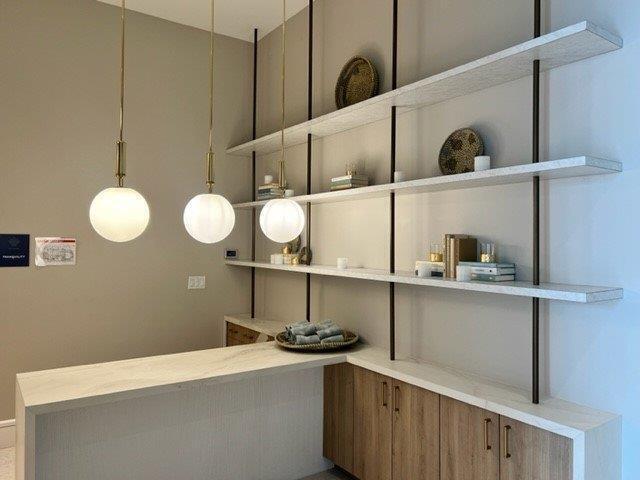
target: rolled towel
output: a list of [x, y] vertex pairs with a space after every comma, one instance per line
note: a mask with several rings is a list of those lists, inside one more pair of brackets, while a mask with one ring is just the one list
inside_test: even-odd
[[341, 335], [345, 332], [339, 327], [335, 325], [333, 325], [317, 331], [317, 335], [322, 339], [339, 335]]
[[298, 335], [307, 336], [316, 334], [318, 328], [313, 324], [308, 323], [305, 325], [301, 325], [295, 326], [291, 328], [291, 333], [296, 336]]
[[324, 338], [321, 340], [321, 344], [331, 343], [338, 342], [344, 342], [345, 340], [344, 336], [341, 334], [339, 335], [332, 336], [330, 337]]
[[298, 334], [305, 335], [310, 335], [315, 333], [315, 330], [309, 329], [309, 322], [305, 321], [301, 321], [296, 323], [289, 325], [285, 327], [286, 333], [285, 337], [289, 342], [294, 343]]
[[303, 335], [297, 335], [296, 338], [295, 343], [298, 345], [306, 345], [319, 343], [321, 342], [320, 338], [316, 335], [305, 336]]

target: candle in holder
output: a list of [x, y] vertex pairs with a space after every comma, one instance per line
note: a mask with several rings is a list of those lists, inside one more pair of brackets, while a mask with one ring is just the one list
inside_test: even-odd
[[443, 262], [443, 247], [441, 244], [433, 243], [430, 246], [429, 260], [432, 262]]
[[495, 248], [495, 243], [481, 243], [481, 263], [493, 263], [496, 261]]

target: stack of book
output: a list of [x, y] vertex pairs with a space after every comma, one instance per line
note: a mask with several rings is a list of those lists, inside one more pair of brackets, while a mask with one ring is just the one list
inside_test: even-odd
[[515, 263], [494, 263], [472, 262], [460, 262], [460, 265], [471, 267], [471, 276], [472, 280], [488, 282], [492, 282], [515, 281]]
[[331, 179], [331, 191], [336, 191], [355, 188], [364, 187], [369, 185], [368, 176], [360, 175], [354, 173], [352, 174], [348, 174], [344, 176], [339, 177], [335, 177]]
[[444, 276], [448, 278], [456, 278], [456, 266], [464, 262], [469, 262], [477, 260], [477, 239], [464, 234], [446, 234], [444, 237]]
[[257, 200], [269, 200], [277, 198], [282, 198], [284, 195], [284, 191], [277, 182], [261, 185], [258, 188]]

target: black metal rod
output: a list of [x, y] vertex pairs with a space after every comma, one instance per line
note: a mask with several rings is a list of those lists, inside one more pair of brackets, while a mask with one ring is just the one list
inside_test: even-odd
[[[392, 50], [392, 90], [397, 89], [397, 67], [398, 63], [397, 59], [398, 43], [398, 0], [393, 0], [393, 27]], [[396, 357], [395, 340], [395, 283], [389, 282], [389, 331], [390, 353], [390, 359], [394, 361]], [[395, 192], [390, 192], [390, 273], [395, 273]], [[390, 182], [393, 183], [396, 169], [396, 147], [397, 107], [393, 106], [391, 112], [391, 144], [390, 167]]]
[[[532, 400], [533, 404], [539, 404], [540, 398], [539, 394], [540, 389], [540, 298], [532, 298]], [[540, 159], [540, 62], [537, 58], [533, 63], [533, 90], [532, 119], [532, 163], [538, 163]], [[540, 178], [536, 176], [532, 180], [533, 190], [533, 243], [533, 285], [539, 285], [540, 281]], [[534, 38], [541, 36], [541, 0], [534, 0]]]
[[[313, 31], [313, 0], [309, 0], [308, 13], [308, 120], [313, 119]], [[306, 190], [307, 194], [311, 194], [311, 181], [312, 145], [312, 136], [309, 132], [307, 136], [307, 169]], [[306, 273], [306, 317], [307, 321], [311, 322], [311, 273]], [[306, 203], [306, 228], [307, 232], [306, 239], [306, 245], [309, 252], [311, 247], [311, 202]]]
[[[253, 96], [252, 129], [252, 137], [255, 141], [257, 133], [257, 76], [258, 42], [258, 29], [254, 29], [253, 67]], [[254, 206], [252, 209], [252, 229], [251, 252], [251, 259], [255, 262], [256, 254], [256, 210]], [[251, 318], [255, 318], [255, 267], [251, 267]], [[256, 201], [256, 154], [254, 150], [252, 153], [252, 182], [251, 186], [252, 194], [252, 200]]]

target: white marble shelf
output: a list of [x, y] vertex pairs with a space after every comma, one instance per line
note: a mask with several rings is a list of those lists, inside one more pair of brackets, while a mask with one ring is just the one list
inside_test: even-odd
[[545, 283], [537, 286], [529, 282], [518, 281], [493, 283], [485, 282], [458, 282], [454, 280], [438, 278], [419, 278], [411, 272], [399, 272], [392, 274], [384, 270], [357, 268], [351, 268], [344, 270], [332, 266], [310, 265], [277, 265], [269, 263], [238, 260], [224, 262], [229, 266], [250, 267], [265, 269], [338, 277], [343, 277], [356, 279], [433, 287], [516, 296], [581, 303], [593, 303], [621, 299], [623, 295], [623, 288]]
[[[393, 191], [397, 194], [409, 194], [424, 193], [520, 183], [529, 181], [535, 176], [539, 176], [542, 180], [618, 173], [622, 171], [622, 163], [614, 161], [585, 156], [569, 158], [497, 168], [484, 171], [434, 177], [358, 188], [333, 192], [324, 192], [290, 198], [301, 204], [307, 203], [318, 204], [383, 197]], [[264, 205], [268, 201], [256, 201], [236, 204], [232, 205], [237, 209], [250, 209]]]
[[[318, 138], [336, 134], [390, 117], [391, 106], [397, 106], [407, 111], [469, 94], [532, 75], [532, 61], [539, 58], [542, 72], [548, 70], [619, 49], [623, 44], [622, 39], [587, 21], [583, 21], [493, 54], [380, 95], [368, 100], [285, 129], [285, 145], [289, 147], [305, 143], [309, 133]], [[280, 133], [277, 132], [228, 149], [229, 155], [250, 156], [254, 150], [259, 155], [277, 151], [280, 147]]]

